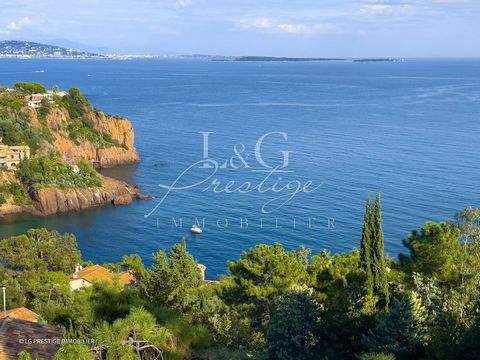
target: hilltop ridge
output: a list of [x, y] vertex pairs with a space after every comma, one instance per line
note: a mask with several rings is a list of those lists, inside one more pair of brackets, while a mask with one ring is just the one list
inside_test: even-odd
[[59, 46], [51, 45], [28, 41], [9, 40], [0, 41], [0, 57], [42, 57], [65, 58], [105, 58], [105, 56], [95, 53], [69, 49]]

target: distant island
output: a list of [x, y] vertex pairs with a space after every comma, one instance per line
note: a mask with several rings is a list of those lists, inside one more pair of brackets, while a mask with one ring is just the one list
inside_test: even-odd
[[398, 61], [402, 62], [405, 60], [403, 59], [385, 58], [366, 58], [364, 59], [355, 59], [354, 62], [400, 62]]
[[242, 57], [237, 57], [232, 60], [237, 61], [344, 61], [348, 59], [342, 58], [311, 58], [289, 57], [278, 57], [258, 56], [240, 56]]
[[119, 60], [142, 59], [174, 59], [197, 60], [224, 62], [232, 61], [251, 62], [313, 62], [336, 61], [371, 62], [393, 62], [404, 61], [404, 59], [384, 58], [358, 58], [358, 59], [330, 57], [298, 57], [254, 56], [231, 56], [202, 54], [180, 55], [155, 55], [115, 54], [101, 54], [70, 49], [59, 46], [27, 41], [11, 40], [0, 41], [0, 58], [21, 58], [25, 59], [34, 58], [80, 59], [106, 59]]

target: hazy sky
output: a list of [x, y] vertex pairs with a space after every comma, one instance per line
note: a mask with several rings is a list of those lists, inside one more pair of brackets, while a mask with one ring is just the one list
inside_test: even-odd
[[460, 57], [469, 56], [480, 57], [480, 0], [312, 0], [93, 0], [62, 1], [58, 0], [0, 0], [0, 39], [14, 39], [50, 42], [74, 47], [83, 44], [92, 49], [100, 49], [124, 53], [181, 54], [268, 55], [339, 57], [383, 56], [402, 57]]

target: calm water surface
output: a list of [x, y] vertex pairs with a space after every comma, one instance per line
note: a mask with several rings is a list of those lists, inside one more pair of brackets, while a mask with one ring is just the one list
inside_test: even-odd
[[[21, 233], [32, 227], [45, 227], [75, 234], [84, 258], [98, 262], [119, 261], [124, 254], [139, 253], [149, 265], [153, 251], [169, 248], [185, 236], [189, 249], [200, 262], [206, 264], [209, 278], [226, 272], [226, 260], [237, 258], [242, 251], [258, 243], [280, 242], [290, 249], [302, 244], [316, 251], [326, 248], [333, 252], [348, 251], [359, 244], [364, 203], [368, 194], [382, 193], [386, 249], [393, 257], [402, 250], [401, 242], [413, 228], [418, 228], [427, 220], [448, 219], [465, 206], [480, 206], [480, 169], [478, 150], [480, 134], [480, 60], [411, 60], [400, 63], [363, 63], [341, 62], [310, 63], [288, 62], [275, 63], [215, 62], [184, 60], [138, 60], [130, 61], [24, 60], [2, 59], [0, 63], [0, 84], [11, 85], [18, 81], [37, 81], [49, 87], [79, 87], [95, 106], [111, 114], [119, 114], [130, 119], [135, 127], [137, 148], [142, 158], [141, 164], [106, 170], [106, 174], [140, 185], [144, 192], [158, 197], [154, 202], [139, 201], [130, 206], [99, 208], [76, 213], [40, 218], [25, 216], [8, 217], [0, 221], [0, 233], [3, 237]], [[222, 185], [232, 180], [238, 185], [247, 181], [258, 184], [265, 176], [252, 155], [257, 138], [273, 130], [288, 134], [288, 141], [274, 135], [266, 139], [261, 153], [268, 164], [282, 164], [282, 151], [291, 151], [287, 172], [270, 179], [284, 185], [289, 181], [312, 182], [320, 186], [315, 192], [299, 194], [285, 206], [269, 214], [262, 213], [261, 207], [276, 195], [272, 193], [215, 193], [208, 185], [215, 177]], [[201, 185], [174, 192], [147, 218], [165, 192], [158, 184], [170, 184], [187, 168], [204, 156], [201, 132], [210, 132], [209, 157], [220, 164], [234, 155], [234, 164], [239, 164], [233, 146], [247, 154], [250, 168], [222, 169]], [[185, 187], [205, 180], [212, 172], [208, 169], [194, 168], [183, 175], [177, 184]], [[188, 233], [195, 217], [205, 220], [205, 233], [196, 238]], [[310, 218], [315, 218], [312, 228], [307, 225]], [[334, 219], [334, 227], [328, 225], [328, 218]]]

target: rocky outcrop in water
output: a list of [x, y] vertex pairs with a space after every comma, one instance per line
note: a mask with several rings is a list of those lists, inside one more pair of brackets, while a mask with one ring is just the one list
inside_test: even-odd
[[98, 188], [76, 189], [64, 189], [66, 190], [52, 188], [42, 189], [38, 191], [34, 191], [31, 195], [33, 201], [33, 205], [31, 212], [36, 215], [49, 215], [74, 211], [105, 205], [125, 205], [129, 204], [135, 199], [140, 199], [144, 198], [139, 189], [122, 181], [105, 177], [103, 186]]

